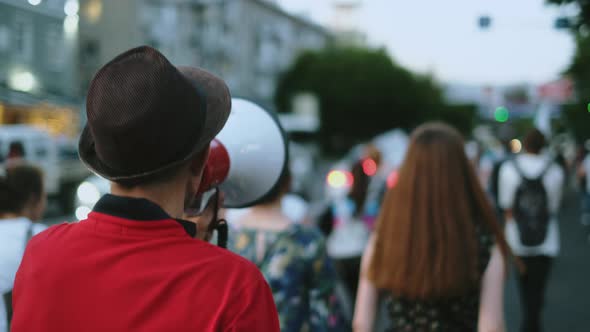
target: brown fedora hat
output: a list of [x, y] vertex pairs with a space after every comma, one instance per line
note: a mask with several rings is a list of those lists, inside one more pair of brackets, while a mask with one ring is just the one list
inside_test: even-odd
[[88, 121], [82, 133], [79, 143], [80, 158], [88, 168], [103, 177], [113, 181], [136, 180], [156, 174], [183, 163], [208, 146], [225, 124], [231, 109], [231, 97], [228, 87], [221, 79], [201, 69], [190, 67], [175, 67], [158, 51], [150, 47], [142, 46], [125, 52], [115, 58], [100, 69], [91, 82], [87, 98], [87, 113]]

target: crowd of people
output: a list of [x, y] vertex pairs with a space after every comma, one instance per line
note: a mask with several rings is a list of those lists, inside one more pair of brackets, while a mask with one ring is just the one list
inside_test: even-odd
[[[534, 128], [524, 138], [524, 153], [505, 153], [498, 159], [489, 183], [482, 185], [475, 166], [467, 156], [463, 137], [453, 127], [440, 123], [427, 123], [415, 129], [394, 187], [387, 190], [363, 170], [363, 158], [352, 166], [354, 181], [346, 197], [333, 203], [318, 220], [290, 216], [281, 204], [290, 190], [291, 176], [288, 169], [264, 201], [242, 213], [232, 223], [227, 250], [209, 243], [218, 215], [215, 203], [199, 214], [187, 214], [185, 207], [194, 205], [211, 142], [229, 117], [231, 106], [230, 92], [222, 80], [198, 68], [176, 68], [157, 50], [139, 46], [116, 57], [98, 72], [90, 85], [87, 101], [88, 123], [80, 140], [80, 158], [92, 171], [111, 181], [111, 192], [100, 199], [85, 221], [49, 227], [38, 224], [45, 206], [42, 173], [22, 160], [9, 164], [0, 179], [0, 289], [4, 298], [0, 305], [0, 331], [87, 331], [375, 331], [381, 300], [387, 305], [388, 327], [390, 331], [506, 331], [503, 293], [509, 271], [516, 271], [523, 311], [521, 332], [541, 332], [544, 297], [553, 260], [559, 253], [559, 212], [566, 175], [553, 156], [546, 152], [546, 136]], [[577, 174], [584, 183], [585, 223], [590, 224], [590, 156], [580, 161]], [[362, 156], [380, 164], [380, 154], [372, 147]]]

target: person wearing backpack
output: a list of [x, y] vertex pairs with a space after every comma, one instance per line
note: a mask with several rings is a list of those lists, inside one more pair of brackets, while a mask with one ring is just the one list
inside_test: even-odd
[[505, 210], [506, 224], [505, 228], [506, 238], [513, 251], [525, 265], [525, 270], [518, 278], [523, 316], [521, 327], [522, 332], [536, 332], [542, 330], [541, 315], [544, 304], [544, 296], [553, 259], [559, 254], [560, 245], [559, 240], [559, 229], [557, 217], [560, 206], [564, 181], [564, 173], [561, 167], [549, 156], [543, 153], [545, 145], [545, 137], [539, 130], [533, 129], [525, 136], [524, 143], [525, 153], [517, 155], [501, 166], [499, 177], [499, 200], [501, 207]]
[[0, 176], [0, 292], [2, 296], [0, 303], [0, 332], [8, 331], [12, 314], [12, 292], [15, 276], [26, 246], [32, 236], [44, 230], [46, 226], [32, 222], [40, 219], [45, 208], [45, 196], [43, 188], [43, 178], [40, 170], [32, 166], [21, 164], [7, 168], [5, 175]]

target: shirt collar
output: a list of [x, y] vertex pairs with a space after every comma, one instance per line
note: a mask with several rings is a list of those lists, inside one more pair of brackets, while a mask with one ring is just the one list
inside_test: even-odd
[[137, 198], [117, 196], [110, 194], [106, 194], [95, 204], [93, 211], [96, 212], [121, 218], [134, 221], [154, 221], [167, 220], [171, 219], [177, 221], [191, 237], [195, 237], [197, 233], [196, 223], [180, 219], [171, 218], [160, 206], [153, 202], [143, 198]]

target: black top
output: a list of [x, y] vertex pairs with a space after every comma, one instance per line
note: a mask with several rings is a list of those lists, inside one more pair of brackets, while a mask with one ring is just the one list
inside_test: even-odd
[[[391, 327], [388, 331], [403, 332], [458, 332], [477, 331], [480, 297], [480, 287], [460, 297], [441, 300], [409, 300], [390, 294], [387, 300], [389, 314], [391, 318]], [[482, 276], [489, 262], [491, 254], [491, 248], [493, 244], [493, 236], [480, 228], [477, 230], [479, 241], [479, 266]]]

